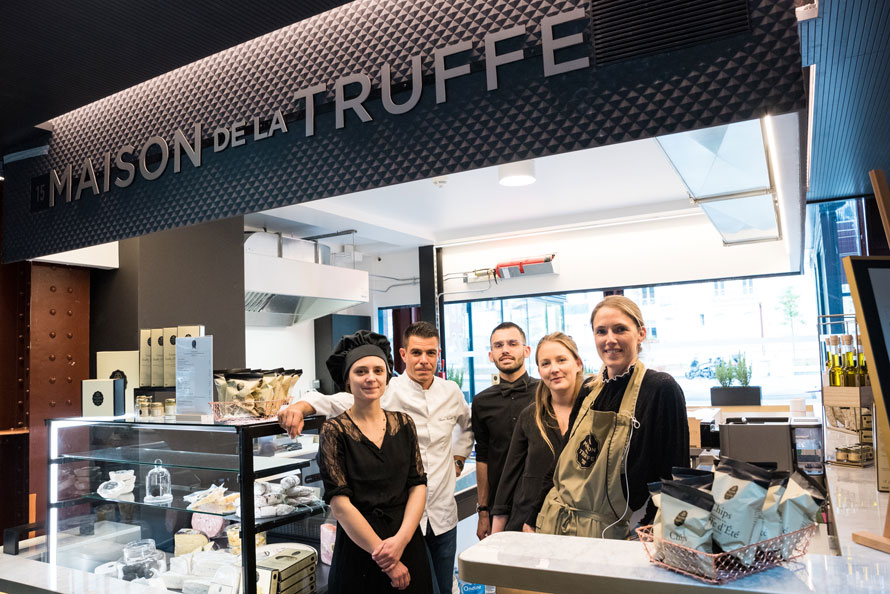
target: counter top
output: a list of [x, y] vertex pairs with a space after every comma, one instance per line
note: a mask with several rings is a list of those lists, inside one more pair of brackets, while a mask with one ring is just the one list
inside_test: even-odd
[[890, 494], [877, 492], [876, 467], [856, 468], [833, 465], [826, 465], [826, 476], [837, 532], [837, 543], [842, 557], [860, 560], [869, 559], [879, 562], [890, 563], [890, 555], [852, 542], [852, 532], [868, 531], [880, 534], [883, 529]]
[[773, 594], [815, 593], [822, 594], [887, 592], [890, 588], [890, 557], [879, 561], [866, 556], [849, 558], [810, 554], [797, 561], [719, 586], [710, 585], [656, 566], [649, 562], [642, 543], [512, 532], [494, 534], [466, 550], [459, 557], [460, 579], [470, 582], [561, 594], [572, 594], [589, 591], [604, 591], [613, 594], [625, 594], [656, 591], [660, 594], [689, 593], [716, 590], [723, 592]]
[[44, 593], [85, 594], [167, 594], [167, 590], [139, 585], [87, 572], [27, 559], [17, 556], [2, 554], [0, 558], [0, 592], [31, 594]]

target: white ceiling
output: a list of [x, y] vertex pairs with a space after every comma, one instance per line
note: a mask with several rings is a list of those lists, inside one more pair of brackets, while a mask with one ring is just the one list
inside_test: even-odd
[[[497, 167], [451, 174], [441, 188], [428, 179], [285, 207], [245, 217], [246, 226], [303, 237], [354, 229], [356, 247], [365, 254], [379, 254], [433, 244], [443, 246], [464, 242], [507, 237], [548, 230], [663, 220], [665, 224], [679, 217], [705, 217], [701, 209], [690, 202], [685, 186], [654, 138], [535, 159], [536, 183], [522, 187], [505, 187], [498, 184]], [[773, 118], [777, 181], [779, 186], [785, 251], [788, 256], [788, 272], [799, 268], [802, 231], [802, 191], [800, 185], [800, 129], [797, 113]], [[336, 246], [352, 239], [335, 238], [324, 242]], [[702, 249], [720, 248], [720, 244], [706, 243]]]
[[307, 236], [348, 229], [357, 230], [356, 244], [364, 251], [386, 251], [431, 244], [438, 245], [475, 238], [588, 222], [600, 222], [632, 216], [653, 216], [693, 210], [685, 188], [655, 140], [649, 139], [535, 159], [536, 183], [522, 187], [503, 187], [498, 182], [497, 167], [492, 167], [448, 175], [444, 186], [438, 187], [430, 180], [423, 180], [285, 207], [246, 217], [246, 225]]

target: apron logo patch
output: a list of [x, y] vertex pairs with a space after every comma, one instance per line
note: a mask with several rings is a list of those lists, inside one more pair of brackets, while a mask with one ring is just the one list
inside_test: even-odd
[[577, 459], [578, 463], [581, 467], [588, 468], [592, 466], [597, 458], [599, 453], [600, 447], [596, 439], [592, 434], [588, 434], [581, 442], [577, 450]]

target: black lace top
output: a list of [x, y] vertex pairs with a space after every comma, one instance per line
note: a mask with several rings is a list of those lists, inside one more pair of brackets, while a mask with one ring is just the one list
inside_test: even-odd
[[321, 428], [318, 461], [325, 491], [324, 499], [328, 504], [334, 496], [341, 495], [349, 497], [353, 505], [365, 515], [376, 509], [384, 510], [402, 506], [407, 502], [408, 492], [411, 487], [427, 483], [418, 445], [415, 424], [408, 414], [397, 412], [385, 411], [387, 427], [382, 443], [379, 448], [362, 433], [347, 412], [327, 420]]

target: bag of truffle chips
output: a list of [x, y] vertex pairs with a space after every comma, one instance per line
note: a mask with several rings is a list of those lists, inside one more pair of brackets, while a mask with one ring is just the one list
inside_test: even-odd
[[672, 467], [672, 479], [683, 482], [683, 484], [708, 491], [712, 489], [714, 479], [714, 475], [713, 471], [695, 469], [680, 467]]
[[659, 561], [663, 560], [663, 553], [661, 541], [663, 537], [661, 521], [661, 505], [660, 498], [661, 496], [662, 482], [659, 481], [646, 484], [648, 489], [652, 503], [657, 509], [652, 526], [652, 530], [654, 554], [655, 559]]
[[778, 505], [782, 523], [782, 533], [786, 534], [800, 530], [816, 523], [819, 511], [825, 499], [818, 489], [808, 481], [806, 477], [796, 471], [788, 481], [787, 486]]
[[[716, 470], [713, 488], [714, 503], [712, 515], [714, 542], [725, 552], [733, 551], [751, 544], [759, 540], [759, 532], [755, 535], [755, 528], [762, 511], [771, 477], [771, 471], [741, 461], [727, 458], [722, 461]], [[754, 552], [753, 548], [738, 557], [745, 565], [750, 565], [754, 559]]]
[[779, 504], [789, 481], [789, 473], [785, 471], [773, 471], [770, 483], [761, 513], [761, 516], [754, 531], [755, 541], [759, 542], [777, 537], [782, 534], [782, 521], [779, 509]]
[[[679, 481], [663, 481], [660, 499], [660, 524], [664, 541], [692, 549], [708, 553], [712, 553], [712, 536], [711, 513], [715, 502], [712, 495], [702, 490]], [[694, 557], [697, 567], [689, 568], [690, 556], [683, 551], [665, 544], [663, 548], [663, 563], [682, 569], [691, 570], [712, 578], [715, 571], [713, 563], [700, 557]]]

